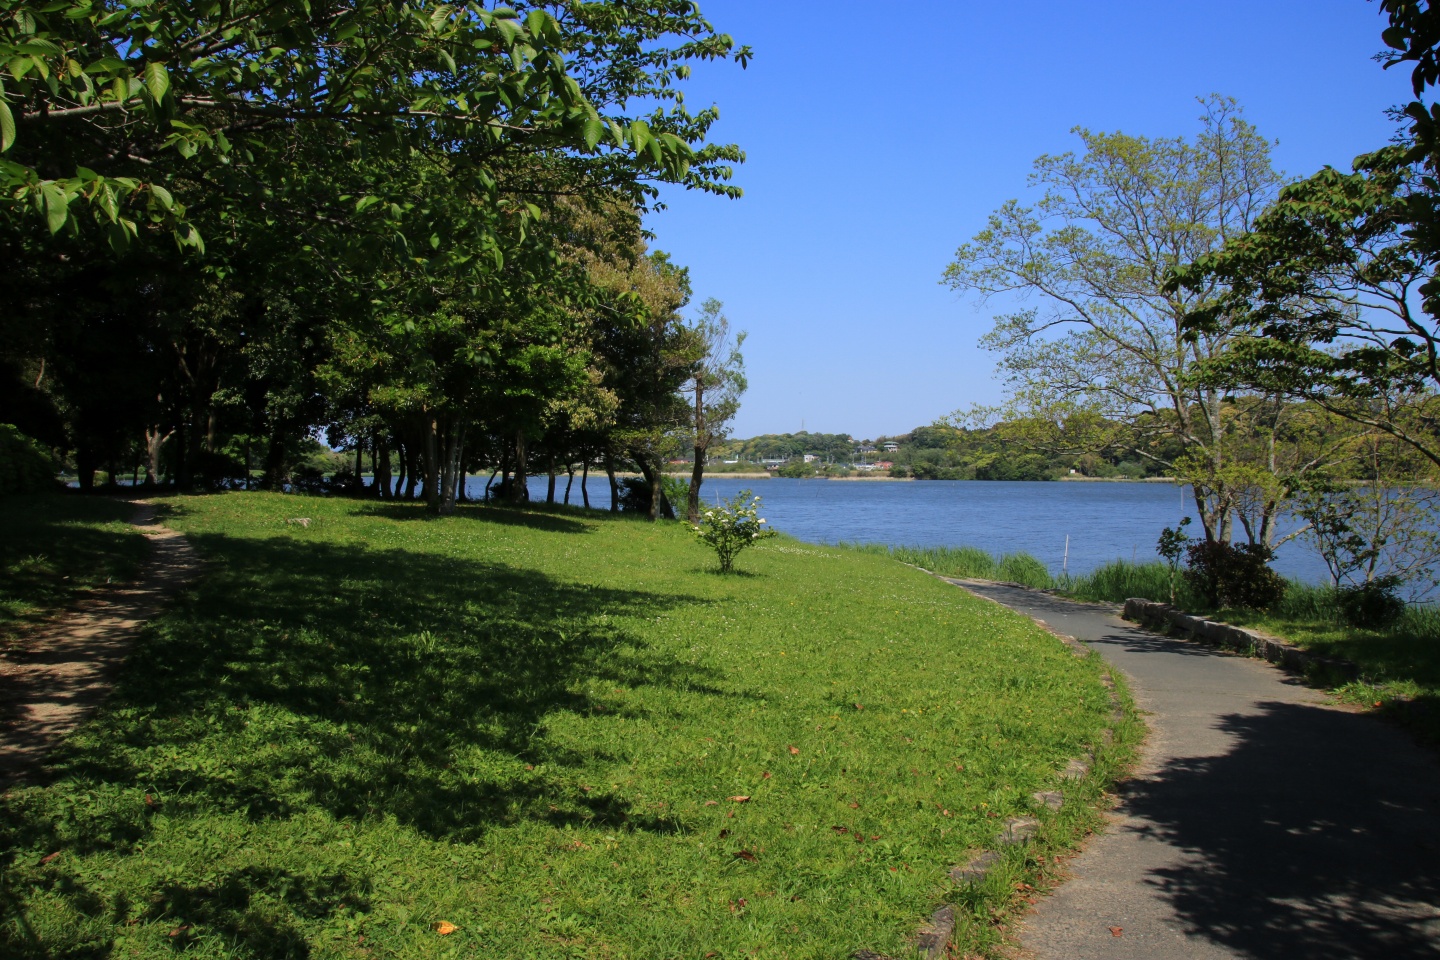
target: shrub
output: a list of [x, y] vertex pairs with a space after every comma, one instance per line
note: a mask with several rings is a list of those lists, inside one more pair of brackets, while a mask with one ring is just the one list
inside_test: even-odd
[[1188, 569], [1184, 572], [1187, 583], [1209, 603], [1217, 608], [1236, 607], [1265, 610], [1283, 600], [1287, 582], [1267, 565], [1273, 557], [1273, 551], [1261, 544], [1235, 544], [1219, 541], [1201, 540], [1190, 544], [1186, 551]]
[[[627, 477], [620, 480], [620, 495], [619, 502], [622, 511], [649, 515], [652, 495], [650, 483], [642, 477]], [[676, 519], [676, 507], [683, 508], [688, 501], [689, 481], [662, 474], [661, 478], [662, 500], [659, 515], [666, 519]]]
[[761, 498], [753, 495], [750, 490], [742, 490], [738, 495], [721, 505], [705, 510], [698, 525], [693, 528], [698, 539], [715, 549], [720, 565], [720, 573], [727, 573], [732, 570], [734, 558], [745, 548], [760, 540], [775, 536], [775, 530], [765, 527], [766, 520], [757, 516]]
[[1400, 577], [1391, 575], [1378, 577], [1364, 583], [1342, 587], [1336, 591], [1337, 606], [1342, 619], [1351, 626], [1363, 628], [1381, 628], [1389, 626], [1398, 621], [1405, 611], [1405, 602], [1397, 595], [1402, 582]]
[[0, 424], [0, 495], [40, 492], [54, 488], [57, 484], [54, 465], [34, 440], [20, 432], [18, 428], [10, 424]]

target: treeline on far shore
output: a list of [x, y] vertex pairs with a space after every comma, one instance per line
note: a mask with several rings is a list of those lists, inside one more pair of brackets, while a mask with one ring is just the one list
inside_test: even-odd
[[1151, 479], [1165, 476], [1165, 465], [1118, 453], [1055, 453], [1016, 445], [999, 426], [978, 429], [928, 424], [899, 435], [857, 440], [850, 435], [801, 432], [734, 439], [718, 445], [706, 469], [709, 474], [769, 472], [782, 477], [847, 477], [871, 474], [921, 480], [980, 480], [1037, 481], [1067, 478], [1092, 479]]

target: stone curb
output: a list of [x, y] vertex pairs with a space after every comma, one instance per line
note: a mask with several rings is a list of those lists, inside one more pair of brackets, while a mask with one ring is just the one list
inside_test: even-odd
[[1260, 658], [1294, 672], [1303, 674], [1317, 670], [1354, 680], [1360, 671], [1354, 664], [1342, 659], [1322, 656], [1305, 651], [1284, 640], [1268, 636], [1259, 632], [1188, 614], [1170, 605], [1138, 598], [1130, 598], [1125, 601], [1122, 612], [1124, 619], [1154, 627], [1167, 628], [1199, 643], [1230, 649]]
[[[917, 954], [927, 960], [941, 960], [945, 957], [955, 926], [954, 908], [943, 904], [935, 910], [929, 919], [915, 934], [914, 943]], [[965, 863], [953, 866], [947, 875], [957, 884], [972, 886], [984, 881], [1003, 859], [999, 849], [987, 849], [980, 852]], [[1008, 818], [992, 843], [999, 848], [1028, 844], [1041, 827], [1041, 821], [1034, 816]], [[1072, 760], [1060, 774], [1062, 782], [1075, 782], [1089, 776], [1096, 758], [1095, 750], [1091, 750]], [[1090, 655], [1090, 650], [1073, 637], [1060, 633], [1038, 618], [1030, 618], [1039, 626], [1069, 648], [1073, 655], [1083, 658]], [[1053, 813], [1062, 809], [1066, 798], [1061, 790], [1035, 792], [1032, 798], [1037, 806]], [[1115, 682], [1107, 669], [1100, 678], [1108, 692], [1111, 706], [1111, 724], [1117, 724], [1124, 719], [1124, 711], [1117, 699]], [[892, 960], [887, 956], [862, 948], [851, 955], [851, 960]], [[922, 568], [915, 567], [952, 585], [964, 587], [964, 581], [940, 576]], [[1113, 741], [1113, 727], [1102, 731], [1101, 742], [1107, 746]], [[1005, 584], [1022, 588], [1022, 584]]]

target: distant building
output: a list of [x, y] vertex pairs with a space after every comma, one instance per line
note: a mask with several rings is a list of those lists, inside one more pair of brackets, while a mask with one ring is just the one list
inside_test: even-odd
[[875, 468], [881, 470], [890, 470], [893, 466], [893, 462], [886, 460], [876, 461], [874, 465]]
[[808, 464], [816, 461], [821, 458], [817, 455], [808, 453], [803, 455], [804, 459], [804, 463]]
[[899, 444], [894, 441], [887, 441], [883, 446], [884, 451], [891, 453], [898, 452], [899, 448]]

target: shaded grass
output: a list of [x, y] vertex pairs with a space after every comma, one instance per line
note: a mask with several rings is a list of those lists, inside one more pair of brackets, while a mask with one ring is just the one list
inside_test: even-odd
[[149, 553], [149, 543], [127, 520], [134, 510], [129, 503], [108, 498], [48, 493], [0, 497], [0, 650], [13, 641], [25, 624], [44, 618], [52, 610], [109, 584], [133, 580]]
[[[1005, 817], [1032, 812], [1031, 792], [1055, 787], [1067, 760], [1099, 742], [1110, 708], [1096, 659], [1078, 659], [1030, 621], [877, 556], [776, 538], [739, 558], [747, 577], [722, 577], [682, 524], [651, 524], [579, 511], [465, 507], [456, 518], [418, 522], [419, 508], [236, 494], [169, 500], [171, 517], [208, 559], [206, 579], [146, 632], [106, 710], [69, 740], [50, 784], [11, 791], [0, 804], [0, 954], [9, 957], [169, 956], [179, 950], [198, 957], [546, 957], [845, 956], [862, 947], [899, 955], [921, 917], [943, 899], [960, 907], [971, 950], [995, 941], [992, 917], [1015, 893], [999, 879], [981, 891], [958, 891], [944, 875], [968, 850], [989, 845]], [[1091, 808], [1069, 803], [1061, 816], [1043, 815], [1049, 843], [1067, 843], [1095, 825]], [[1006, 876], [1034, 872], [1045, 847], [1011, 853]], [[284, 522], [303, 512], [308, 529]]]

